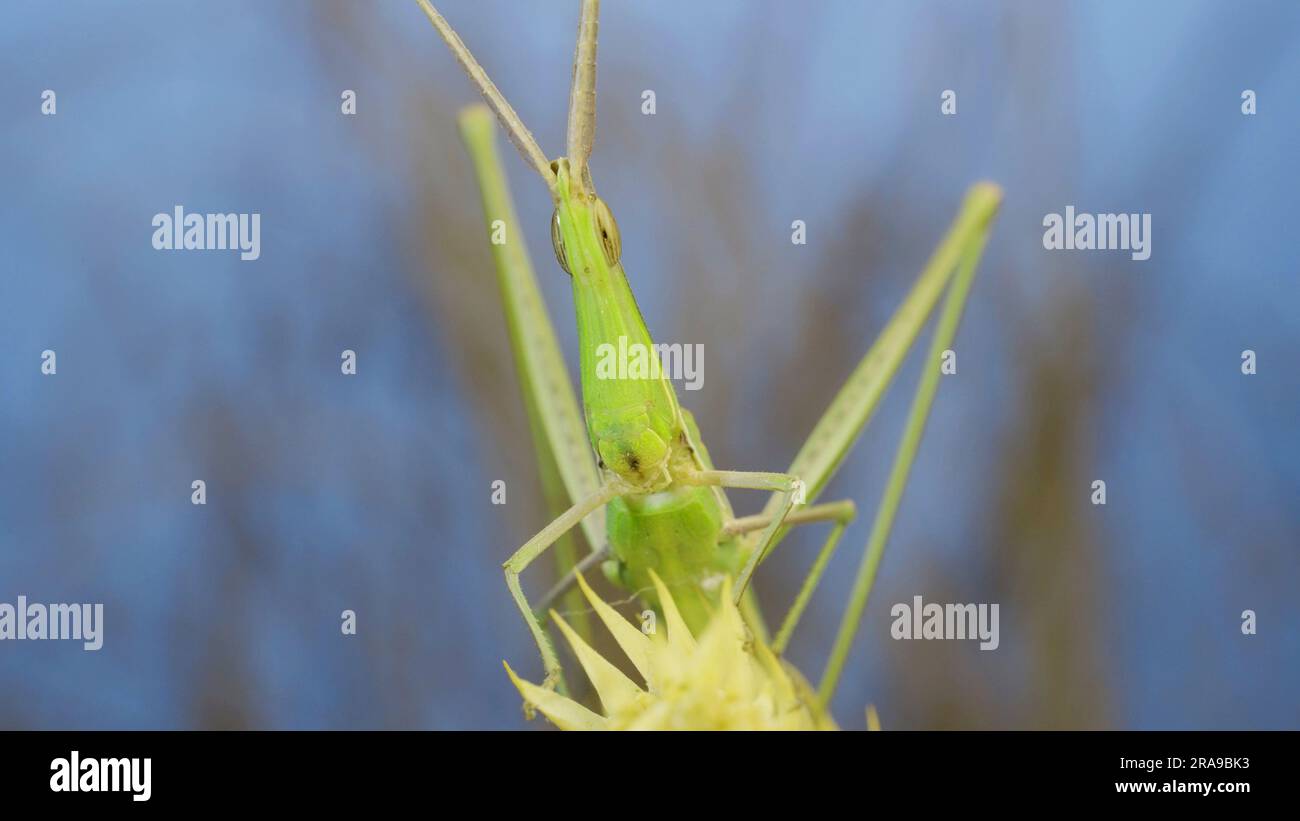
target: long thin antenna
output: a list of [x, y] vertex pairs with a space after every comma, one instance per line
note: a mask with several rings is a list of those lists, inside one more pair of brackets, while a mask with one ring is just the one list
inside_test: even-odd
[[554, 196], [556, 189], [556, 180], [549, 161], [526, 126], [454, 30], [428, 0], [416, 0], [421, 7], [466, 73], [478, 88], [506, 131], [510, 139], [524, 158], [542, 177]]
[[596, 95], [595, 87], [599, 5], [599, 0], [583, 0], [574, 59], [567, 128], [567, 154], [573, 179], [586, 188], [588, 179], [587, 164], [594, 143]]

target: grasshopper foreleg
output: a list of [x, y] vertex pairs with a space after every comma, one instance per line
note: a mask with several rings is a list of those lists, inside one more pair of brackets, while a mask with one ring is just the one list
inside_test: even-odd
[[594, 493], [575, 504], [534, 536], [517, 551], [503, 565], [507, 584], [539, 648], [546, 675], [543, 686], [554, 689], [560, 681], [561, 670], [557, 655], [536, 614], [524, 595], [520, 582], [520, 575], [527, 566], [566, 533], [594, 511], [602, 507], [622, 492], [621, 486], [611, 483], [603, 486]]

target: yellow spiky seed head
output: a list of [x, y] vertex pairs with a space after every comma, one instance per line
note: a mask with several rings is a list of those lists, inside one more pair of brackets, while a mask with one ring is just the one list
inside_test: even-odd
[[641, 687], [586, 643], [557, 613], [551, 613], [599, 696], [603, 713], [597, 713], [564, 696], [520, 679], [506, 663], [507, 672], [527, 703], [563, 729], [754, 730], [804, 730], [837, 729], [802, 676], [752, 635], [731, 598], [729, 578], [723, 581], [719, 607], [697, 640], [688, 630], [665, 584], [651, 572], [662, 607], [667, 635], [643, 633], [597, 596], [580, 575], [577, 580], [586, 598], [646, 684]]

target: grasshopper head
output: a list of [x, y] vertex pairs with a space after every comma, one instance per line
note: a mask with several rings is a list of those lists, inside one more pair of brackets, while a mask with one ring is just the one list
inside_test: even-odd
[[551, 164], [556, 176], [557, 203], [551, 222], [551, 236], [554, 253], [561, 268], [572, 276], [576, 271], [584, 276], [591, 274], [593, 267], [613, 268], [621, 260], [621, 239], [617, 223], [606, 203], [594, 192], [589, 172], [585, 173], [586, 179], [580, 184], [571, 177], [567, 158], [560, 158]]

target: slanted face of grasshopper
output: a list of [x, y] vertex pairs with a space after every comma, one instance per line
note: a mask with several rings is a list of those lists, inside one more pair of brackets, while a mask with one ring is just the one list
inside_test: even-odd
[[[1000, 192], [989, 183], [974, 187], [960, 216], [903, 305], [834, 400], [786, 472], [720, 471], [713, 466], [691, 415], [680, 406], [672, 384], [663, 373], [631, 378], [600, 378], [596, 353], [603, 344], [654, 347], [622, 266], [620, 233], [609, 207], [597, 196], [588, 164], [595, 127], [595, 79], [598, 0], [583, 0], [570, 96], [567, 156], [549, 162], [518, 116], [442, 16], [425, 0], [417, 1], [481, 92], [523, 157], [544, 180], [555, 204], [550, 227], [558, 265], [571, 277], [580, 351], [581, 386], [589, 449], [575, 447], [576, 405], [521, 241], [494, 250], [521, 381], [534, 430], [542, 432], [542, 463], [557, 473], [572, 506], [518, 550], [505, 564], [506, 581], [540, 649], [549, 686], [560, 681], [560, 666], [551, 643], [519, 585], [521, 571], [571, 529], [581, 526], [595, 550], [574, 572], [603, 557], [605, 574], [614, 582], [634, 592], [652, 591], [651, 569], [666, 582], [691, 630], [699, 631], [711, 614], [722, 574], [736, 577], [735, 594], [757, 632], [765, 630], [747, 586], [755, 569], [783, 534], [783, 526], [824, 521], [835, 523], [772, 647], [781, 652], [855, 508], [850, 501], [804, 507], [822, 490], [859, 433], [953, 273], [958, 272], [935, 341], [941, 352], [951, 340]], [[828, 700], [858, 620], [931, 401], [938, 372], [937, 352], [923, 381], [895, 467], [885, 499], [821, 691]], [[479, 174], [488, 222], [515, 219], [493, 146], [490, 115], [480, 107], [462, 114], [461, 127]], [[774, 494], [761, 514], [737, 519], [722, 488], [763, 490]]]

